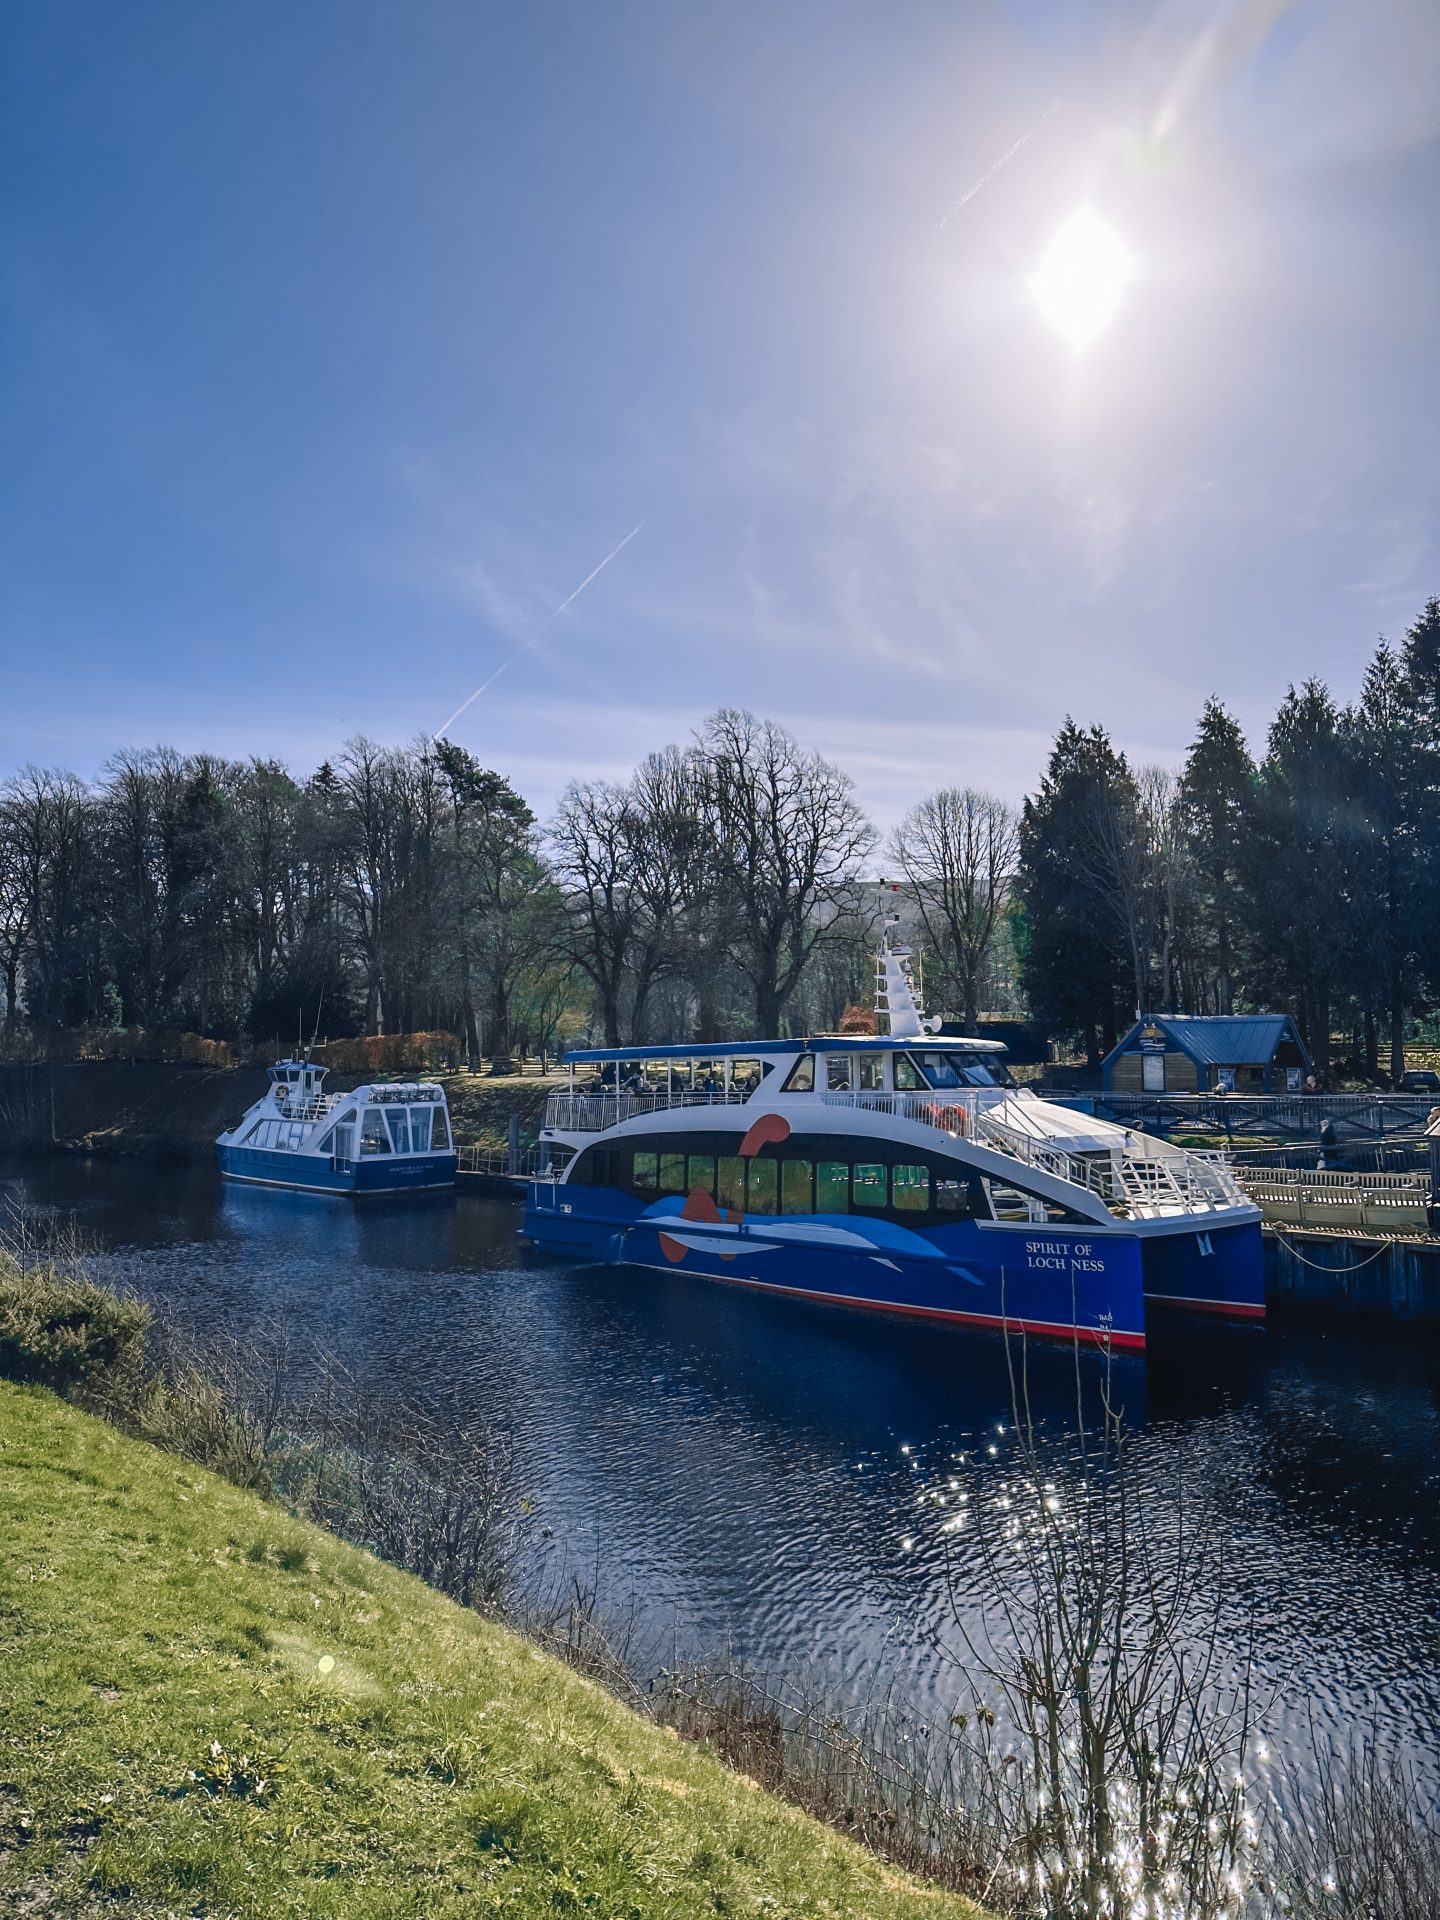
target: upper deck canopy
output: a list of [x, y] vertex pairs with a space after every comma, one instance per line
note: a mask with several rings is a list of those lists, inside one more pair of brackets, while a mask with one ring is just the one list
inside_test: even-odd
[[747, 1059], [789, 1056], [806, 1053], [842, 1053], [875, 1051], [944, 1052], [1002, 1054], [1007, 1051], [1005, 1043], [959, 1036], [926, 1035], [906, 1040], [889, 1036], [817, 1035], [800, 1039], [710, 1043], [573, 1050], [564, 1055], [568, 1065], [653, 1061]]

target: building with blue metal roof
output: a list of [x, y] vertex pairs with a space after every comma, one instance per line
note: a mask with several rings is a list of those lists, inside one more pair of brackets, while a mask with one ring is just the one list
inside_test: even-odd
[[1310, 1060], [1293, 1019], [1283, 1014], [1204, 1016], [1153, 1014], [1140, 1019], [1102, 1063], [1103, 1085], [1107, 1092], [1123, 1093], [1232, 1091], [1237, 1093], [1278, 1094], [1301, 1091], [1312, 1070]]

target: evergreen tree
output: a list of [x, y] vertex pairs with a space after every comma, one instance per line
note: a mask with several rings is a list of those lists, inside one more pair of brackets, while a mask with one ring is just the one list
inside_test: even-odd
[[1256, 771], [1239, 725], [1216, 698], [1205, 703], [1195, 741], [1189, 750], [1180, 789], [1182, 825], [1196, 891], [1187, 929], [1190, 962], [1199, 977], [1198, 1011], [1232, 1014], [1236, 981], [1242, 964], [1246, 935], [1244, 865], [1247, 843], [1252, 832]]
[[1110, 806], [1112, 795], [1130, 782], [1128, 770], [1099, 725], [1083, 731], [1068, 717], [1055, 741], [1038, 795], [1025, 801], [1020, 830], [1019, 890], [1025, 906], [1027, 935], [1022, 973], [1033, 1014], [1049, 1032], [1082, 1035], [1088, 1064], [1097, 1067], [1102, 1052], [1114, 1044], [1126, 1009], [1128, 969], [1123, 948], [1116, 939], [1114, 915], [1097, 880], [1096, 822]]

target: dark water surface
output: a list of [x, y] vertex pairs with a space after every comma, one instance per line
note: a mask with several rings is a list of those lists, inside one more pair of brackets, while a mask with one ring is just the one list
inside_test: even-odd
[[[205, 1167], [60, 1159], [0, 1162], [0, 1192], [72, 1214], [101, 1247], [98, 1270], [196, 1318], [264, 1328], [279, 1319], [340, 1353], [368, 1379], [501, 1421], [514, 1435], [529, 1487], [561, 1553], [598, 1572], [607, 1606], [635, 1610], [657, 1643], [703, 1655], [724, 1641], [774, 1674], [825, 1678], [853, 1698], [883, 1690], [933, 1716], [967, 1701], [952, 1610], [974, 1607], [962, 1535], [941, 1532], [954, 1510], [922, 1496], [947, 1486], [956, 1453], [1003, 1445], [1012, 1405], [1004, 1342], [990, 1334], [781, 1298], [670, 1275], [563, 1263], [523, 1249], [518, 1207], [480, 1197], [363, 1203], [226, 1187]], [[1440, 1771], [1440, 1356], [1433, 1336], [1341, 1323], [1229, 1328], [1177, 1317], [1154, 1328], [1148, 1356], [1116, 1363], [1113, 1391], [1137, 1429], [1142, 1469], [1163, 1487], [1179, 1449], [1240, 1482], [1229, 1543], [1235, 1593], [1224, 1617], [1236, 1661], [1251, 1622], [1262, 1689], [1284, 1690], [1264, 1711], [1267, 1734], [1288, 1767], [1304, 1766], [1313, 1732], [1334, 1741], [1374, 1718], [1388, 1743], [1433, 1781]], [[1074, 1418], [1075, 1362], [1063, 1349], [1030, 1348], [1031, 1406], [1057, 1423]]]

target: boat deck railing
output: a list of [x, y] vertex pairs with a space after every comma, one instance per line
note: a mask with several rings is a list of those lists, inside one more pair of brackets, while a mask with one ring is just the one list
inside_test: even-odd
[[343, 1093], [317, 1095], [307, 1100], [285, 1100], [277, 1093], [276, 1108], [278, 1116], [289, 1121], [312, 1121], [324, 1118], [350, 1096]]
[[633, 1117], [679, 1107], [740, 1106], [750, 1097], [749, 1091], [737, 1089], [696, 1090], [678, 1089], [641, 1092], [551, 1093], [547, 1100], [545, 1125], [560, 1131], [603, 1131]]
[[[821, 1093], [823, 1103], [887, 1114], [957, 1137], [968, 1137], [1023, 1164], [1096, 1194], [1110, 1211], [1122, 1217], [1155, 1218], [1220, 1211], [1251, 1204], [1223, 1153], [1171, 1149], [1136, 1133], [1126, 1146], [1078, 1153], [1056, 1141], [1039, 1121], [1028, 1118], [1025, 1103], [1001, 1090], [959, 1089], [915, 1092], [847, 1091]], [[554, 1093], [547, 1100], [546, 1125], [561, 1132], [602, 1132], [630, 1118], [679, 1107], [738, 1106], [749, 1098], [745, 1091], [673, 1089], [652, 1092]]]
[[846, 1092], [823, 1094], [825, 1102], [885, 1112], [1006, 1153], [1026, 1165], [1097, 1194], [1110, 1211], [1131, 1218], [1157, 1218], [1245, 1206], [1248, 1199], [1222, 1153], [1168, 1150], [1145, 1152], [1146, 1136], [1134, 1135], [1126, 1148], [1077, 1153], [1058, 1143], [1039, 1121], [1030, 1119], [1025, 1103], [1001, 1092], [969, 1090], [918, 1093]]

